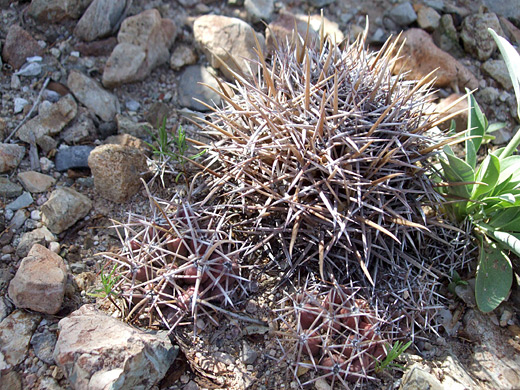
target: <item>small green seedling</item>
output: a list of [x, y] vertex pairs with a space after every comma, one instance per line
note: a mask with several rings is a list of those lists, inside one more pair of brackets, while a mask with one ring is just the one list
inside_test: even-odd
[[107, 274], [102, 273], [100, 274], [102, 287], [98, 289], [93, 293], [87, 293], [87, 295], [98, 298], [108, 298], [110, 299], [112, 295], [116, 295], [114, 292], [114, 287], [120, 279], [120, 275], [115, 275], [116, 270], [116, 266], [115, 264], [111, 272]]
[[412, 340], [403, 345], [403, 342], [399, 341], [396, 341], [391, 349], [389, 344], [385, 344], [385, 349], [387, 352], [387, 356], [382, 362], [376, 361], [376, 366], [375, 370], [377, 374], [387, 369], [399, 369], [404, 370], [404, 367], [394, 362], [399, 356], [409, 348], [412, 343]]
[[460, 285], [468, 285], [468, 282], [464, 281], [460, 276], [457, 271], [453, 270], [451, 278], [451, 281], [448, 286], [448, 290], [453, 294], [456, 295], [456, 293], [455, 288]]

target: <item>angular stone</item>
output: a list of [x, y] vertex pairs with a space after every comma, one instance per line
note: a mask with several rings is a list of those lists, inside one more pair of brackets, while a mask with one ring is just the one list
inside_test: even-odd
[[61, 172], [69, 169], [82, 168], [88, 168], [88, 157], [91, 152], [94, 148], [93, 146], [85, 145], [80, 145], [78, 146], [73, 146], [59, 149], [56, 155], [55, 160], [56, 169]]
[[102, 56], [109, 56], [117, 44], [117, 37], [110, 37], [105, 39], [91, 42], [80, 42], [75, 46], [76, 50], [80, 52], [81, 56], [91, 56], [95, 57]]
[[51, 176], [43, 174], [38, 172], [32, 171], [26, 171], [24, 172], [20, 172], [17, 177], [20, 182], [26, 190], [32, 193], [39, 193], [47, 191], [51, 186], [55, 184], [56, 179]]
[[41, 317], [36, 314], [29, 313], [23, 310], [16, 310], [4, 319], [0, 324], [0, 372], [13, 367], [21, 363], [25, 358], [29, 347], [30, 339]]
[[67, 84], [69, 88], [77, 99], [90, 110], [104, 121], [106, 122], [111, 121], [120, 110], [119, 102], [116, 96], [105, 90], [93, 79], [77, 71], [71, 71], [68, 77]]
[[191, 65], [196, 63], [198, 58], [197, 54], [193, 47], [185, 44], [181, 44], [176, 46], [173, 51], [170, 58], [170, 68], [175, 69], [173, 70], [178, 70], [187, 65]]
[[0, 143], [0, 173], [4, 173], [10, 171], [18, 166], [25, 154], [25, 149], [23, 146], [14, 144]]
[[491, 57], [497, 46], [492, 36], [488, 31], [488, 28], [492, 28], [496, 33], [502, 36], [504, 35], [498, 17], [493, 13], [487, 13], [485, 14], [477, 14], [471, 15], [465, 18], [462, 24], [461, 38], [463, 42], [466, 51], [481, 61], [484, 61]]
[[16, 252], [17, 256], [21, 258], [26, 257], [33, 245], [37, 243], [43, 245], [57, 240], [56, 236], [51, 232], [44, 225], [42, 227], [26, 232], [22, 235], [17, 247]]
[[274, 10], [274, 0], [244, 0], [244, 6], [249, 17], [253, 23], [261, 21], [270, 21]]
[[22, 194], [13, 201], [6, 205], [5, 208], [9, 210], [13, 210], [13, 211], [28, 207], [29, 206], [33, 203], [33, 199], [30, 193], [28, 192], [23, 192]]
[[108, 88], [125, 83], [142, 80], [148, 76], [155, 67], [169, 61], [170, 57], [169, 50], [176, 38], [176, 28], [172, 20], [161, 17], [157, 9], [150, 9], [124, 20], [118, 34], [118, 44], [107, 61], [103, 75], [103, 85]]
[[388, 17], [399, 26], [407, 26], [413, 23], [417, 20], [417, 15], [410, 2], [406, 1], [393, 7], [387, 14]]
[[437, 11], [430, 7], [425, 6], [421, 6], [417, 13], [417, 22], [419, 26], [424, 30], [431, 32], [439, 27], [441, 17]]
[[147, 122], [134, 122], [129, 118], [125, 116], [118, 114], [116, 117], [117, 126], [119, 134], [128, 134], [138, 138], [145, 139], [150, 137], [150, 133], [154, 128]]
[[18, 131], [17, 134], [18, 138], [23, 141], [29, 143], [35, 142], [46, 135], [54, 135], [59, 133], [77, 114], [77, 104], [72, 95], [68, 94], [59, 100], [57, 103], [40, 106], [39, 114], [34, 118], [25, 123]]
[[96, 190], [103, 198], [116, 202], [122, 203], [126, 201], [141, 188], [141, 184], [140, 179], [147, 171], [146, 157], [138, 150], [132, 147], [109, 144], [96, 147], [91, 153], [89, 157], [89, 162]]
[[19, 196], [22, 193], [23, 189], [19, 184], [11, 182], [8, 178], [2, 177], [0, 177], [0, 197], [11, 198]]
[[41, 206], [42, 218], [43, 223], [48, 227], [51, 232], [58, 234], [70, 227], [87, 215], [92, 207], [92, 202], [88, 197], [75, 191], [74, 189], [66, 187], [60, 187], [52, 192], [49, 199]]
[[59, 311], [63, 302], [67, 277], [67, 269], [64, 261], [60, 256], [39, 244], [34, 244], [27, 256], [22, 261], [14, 277], [10, 282], [8, 290], [9, 296], [14, 303], [16, 307], [29, 309], [46, 314], [54, 314]]
[[402, 379], [401, 383], [400, 390], [422, 390], [426, 389], [433, 390], [445, 390], [441, 383], [432, 375], [425, 371], [420, 366], [416, 364], [406, 370], [405, 374]]
[[179, 104], [197, 111], [209, 111], [210, 109], [194, 99], [200, 100], [212, 107], [221, 103], [221, 99], [220, 95], [204, 85], [200, 85], [203, 83], [208, 85], [220, 91], [219, 85], [214, 76], [208, 71], [206, 67], [199, 65], [193, 65], [185, 68], [179, 77], [178, 92], [179, 100]]
[[29, 15], [40, 22], [44, 22], [57, 23], [67, 19], [78, 19], [93, 0], [32, 0], [28, 10]]
[[459, 43], [459, 35], [456, 28], [454, 24], [453, 17], [448, 14], [444, 14], [440, 20], [439, 27], [434, 31], [433, 36], [434, 41], [437, 46], [442, 50], [449, 53], [456, 58], [461, 58], [465, 55], [464, 51]]
[[509, 90], [513, 90], [513, 85], [508, 70], [507, 66], [504, 60], [498, 60], [488, 59], [482, 66], [482, 70], [490, 76], [500, 84], [504, 89]]
[[250, 25], [240, 19], [217, 15], [203, 15], [196, 19], [193, 26], [194, 36], [195, 40], [204, 52], [212, 67], [220, 70], [227, 78], [232, 80], [234, 76], [228, 67], [233, 71], [246, 74], [249, 73], [247, 59], [257, 59], [255, 37], [255, 33], [264, 53], [265, 49], [264, 39], [262, 35], [256, 33]]
[[517, 0], [502, 0], [498, 1], [494, 0], [483, 0], [483, 4], [492, 12], [497, 14], [508, 18], [513, 21], [518, 25], [520, 22], [520, 8]]
[[81, 39], [85, 41], [92, 41], [97, 39], [106, 37], [116, 32], [125, 16], [128, 9], [132, 5], [132, 0], [94, 0], [90, 5], [78, 22], [74, 30], [74, 34]]
[[401, 38], [405, 43], [401, 52], [401, 58], [396, 62], [396, 66], [393, 69], [395, 74], [401, 72], [401, 67], [407, 66], [404, 70], [409, 72], [406, 76], [407, 79], [412, 79], [419, 80], [437, 68], [435, 75], [436, 79], [434, 85], [438, 87], [457, 86], [461, 89], [467, 88], [474, 89], [478, 87], [478, 81], [472, 73], [458, 61], [454, 57], [438, 48], [434, 43], [429, 34], [420, 29], [412, 28], [403, 33]]
[[57, 336], [55, 332], [52, 332], [46, 328], [43, 331], [34, 333], [32, 337], [30, 342], [33, 347], [35, 353], [38, 358], [48, 364], [55, 364], [53, 353], [57, 340]]
[[60, 138], [65, 142], [70, 145], [74, 145], [90, 139], [94, 140], [97, 133], [96, 127], [93, 121], [86, 112], [78, 115], [71, 125], [69, 126], [60, 133]]
[[111, 136], [104, 140], [104, 144], [110, 144], [119, 145], [136, 149], [147, 155], [151, 155], [152, 151], [150, 147], [146, 142], [141, 139], [136, 137], [129, 134], [119, 134], [117, 135]]
[[99, 311], [92, 305], [85, 305], [60, 321], [59, 326], [60, 331], [54, 354], [55, 362], [62, 370], [71, 383], [71, 387], [77, 390], [96, 389], [150, 389], [162, 379], [173, 362], [177, 354], [178, 348], [173, 346], [167, 337], [145, 333]]
[[28, 57], [43, 55], [43, 50], [35, 39], [26, 31], [17, 25], [12, 25], [8, 31], [2, 51], [3, 59], [15, 69], [19, 69], [26, 61]]

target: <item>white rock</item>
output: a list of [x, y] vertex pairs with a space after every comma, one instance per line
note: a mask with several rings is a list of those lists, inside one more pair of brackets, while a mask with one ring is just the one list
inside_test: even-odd
[[22, 112], [25, 106], [30, 103], [26, 100], [27, 99], [16, 97], [18, 98], [14, 98], [14, 113], [16, 114]]

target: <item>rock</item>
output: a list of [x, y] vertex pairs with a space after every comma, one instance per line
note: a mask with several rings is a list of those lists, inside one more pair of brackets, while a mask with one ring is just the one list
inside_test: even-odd
[[150, 124], [156, 128], [160, 128], [170, 115], [170, 109], [168, 105], [163, 102], [159, 101], [154, 103], [153, 103], [145, 115], [145, 120]]
[[141, 184], [140, 179], [147, 171], [146, 157], [138, 150], [132, 147], [109, 144], [96, 147], [90, 154], [88, 163], [91, 169], [96, 191], [104, 198], [116, 202], [121, 203], [125, 202], [141, 188]]
[[95, 80], [77, 71], [71, 71], [68, 77], [67, 84], [69, 88], [77, 99], [90, 110], [104, 121], [111, 121], [120, 110], [119, 102], [116, 96], [102, 88]]
[[240, 19], [217, 15], [203, 15], [196, 19], [193, 26], [194, 36], [196, 42], [204, 52], [210, 63], [213, 68], [218, 69], [230, 80], [234, 79], [233, 72], [249, 74], [247, 59], [256, 59], [257, 57], [255, 50], [256, 46], [255, 39], [255, 33], [263, 53], [265, 49], [264, 39], [262, 35], [255, 32], [250, 25]]
[[140, 108], [141, 106], [139, 102], [131, 98], [125, 101], [125, 106], [129, 112], [137, 112]]
[[16, 310], [3, 320], [0, 324], [0, 372], [6, 370], [19, 364], [25, 359], [29, 346], [31, 336], [40, 320], [40, 315], [29, 313], [23, 310]]
[[405, 70], [409, 71], [405, 78], [412, 79], [420, 79], [428, 74], [432, 71], [438, 68], [435, 74], [436, 79], [434, 85], [438, 87], [445, 87], [450, 86], [462, 89], [466, 88], [474, 89], [478, 87], [478, 82], [473, 74], [459, 62], [449, 54], [438, 48], [433, 42], [432, 38], [424, 31], [420, 29], [412, 28], [403, 33], [401, 39], [406, 40], [401, 53], [401, 57], [396, 63], [394, 70], [395, 74], [401, 71], [402, 66], [406, 66]]
[[509, 342], [509, 337], [505, 335], [500, 327], [494, 324], [490, 316], [486, 315], [475, 309], [466, 312], [463, 321], [465, 328], [465, 337], [470, 337], [472, 349], [471, 355], [472, 359], [471, 373], [476, 377], [488, 383], [491, 388], [510, 389], [517, 388], [520, 381], [520, 356], [514, 347]]
[[44, 225], [42, 227], [26, 232], [22, 235], [17, 247], [16, 252], [17, 256], [21, 258], [26, 257], [33, 245], [36, 244], [44, 245], [57, 240], [56, 236], [51, 232]]
[[146, 155], [150, 155], [152, 151], [148, 144], [139, 138], [136, 137], [129, 134], [120, 134], [118, 135], [111, 136], [104, 140], [104, 144], [111, 144], [124, 146], [134, 148], [138, 150]]
[[30, 193], [28, 192], [23, 192], [22, 194], [13, 201], [6, 205], [5, 207], [7, 210], [11, 210], [15, 211], [24, 208], [28, 207], [33, 203], [33, 199]]
[[52, 192], [48, 201], [41, 206], [42, 217], [42, 221], [49, 229], [53, 233], [58, 234], [75, 224], [79, 220], [85, 217], [92, 207], [92, 203], [88, 197], [79, 193], [72, 188], [60, 187]]
[[80, 168], [88, 168], [88, 157], [91, 152], [94, 148], [93, 146], [83, 145], [75, 146], [60, 148], [57, 153], [55, 159], [56, 169], [61, 172], [69, 169]]
[[520, 43], [520, 29], [518, 28], [514, 25], [506, 18], [501, 16], [499, 19], [502, 29], [505, 34], [505, 36], [511, 44], [516, 45], [514, 44], [519, 45]]
[[23, 110], [29, 103], [27, 100], [22, 98], [16, 97], [14, 100], [14, 106], [13, 113], [16, 114], [22, 112]]
[[508, 18], [517, 24], [520, 24], [520, 8], [518, 4], [517, 0], [503, 0], [499, 1], [491, 0], [483, 0], [483, 4], [485, 5], [488, 10], [498, 15]]
[[[468, 105], [467, 98], [464, 98], [455, 105], [449, 109], [448, 108], [456, 101], [465, 95], [455, 93], [450, 95], [446, 99], [441, 99], [437, 107], [436, 112], [441, 112], [443, 113], [442, 117], [445, 117], [456, 112], [460, 113], [452, 119], [456, 122], [456, 129], [458, 132], [466, 130], [467, 126], [468, 114]], [[447, 121], [442, 123], [439, 127], [442, 129], [449, 129], [451, 120]]]
[[19, 164], [23, 158], [25, 154], [25, 149], [23, 146], [14, 144], [0, 143], [0, 173], [8, 172], [16, 168]]
[[150, 389], [162, 379], [173, 362], [177, 354], [178, 348], [173, 346], [167, 337], [145, 333], [99, 311], [91, 305], [85, 305], [60, 321], [59, 326], [60, 331], [54, 354], [55, 362], [62, 370], [71, 383], [71, 387], [77, 390], [96, 389]]
[[10, 198], [19, 196], [22, 192], [23, 188], [19, 185], [10, 181], [9, 179], [4, 177], [0, 177], [0, 197], [4, 198]]
[[26, 31], [18, 25], [14, 24], [9, 28], [2, 51], [2, 58], [15, 69], [19, 69], [26, 61], [27, 57], [39, 56], [43, 55], [43, 50], [35, 39]]
[[20, 229], [24, 224], [26, 221], [28, 216], [28, 212], [24, 209], [20, 209], [15, 212], [13, 217], [10, 221], [10, 226], [16, 230]]
[[42, 67], [40, 63], [38, 62], [28, 62], [23, 65], [22, 66], [19, 71], [13, 74], [17, 76], [32, 77], [38, 76], [40, 75], [42, 71]]
[[248, 343], [244, 341], [243, 343], [243, 347], [241, 359], [243, 363], [247, 365], [252, 364], [255, 362], [258, 357], [258, 352], [253, 349]]
[[420, 28], [428, 32], [432, 32], [438, 28], [440, 24], [441, 17], [437, 11], [430, 7], [422, 6], [417, 12], [417, 22]]
[[442, 50], [451, 54], [456, 58], [461, 58], [464, 56], [464, 52], [462, 48], [459, 43], [459, 36], [451, 15], [445, 13], [440, 20], [439, 27], [434, 31], [433, 36], [434, 41], [437, 46]]
[[504, 60], [497, 60], [489, 59], [482, 65], [481, 69], [499, 83], [504, 89], [508, 90], [512, 90], [513, 86], [507, 67]]
[[67, 269], [65, 263], [61, 257], [43, 246], [39, 244], [34, 244], [27, 256], [22, 261], [14, 277], [9, 284], [8, 293], [15, 306], [19, 308], [25, 308], [47, 314], [55, 314], [60, 310], [65, 294], [65, 287], [67, 279]]
[[104, 38], [116, 32], [125, 16], [128, 9], [132, 4], [132, 0], [94, 0], [90, 5], [77, 24], [74, 30], [74, 34], [81, 39], [85, 41], [93, 41], [100, 38]]
[[118, 44], [114, 49], [105, 66], [102, 83], [105, 87], [111, 88], [121, 84], [145, 79], [155, 67], [169, 61], [170, 57], [169, 50], [176, 38], [176, 29], [172, 20], [161, 17], [157, 9], [150, 9], [124, 20], [118, 34]]
[[415, 364], [406, 370], [401, 382], [400, 390], [422, 390], [426, 389], [431, 390], [444, 390], [444, 388], [438, 380], [432, 375], [422, 369], [418, 364]]
[[68, 19], [78, 19], [93, 0], [32, 0], [28, 10], [29, 15], [40, 22], [55, 23]]
[[254, 23], [262, 21], [270, 21], [274, 10], [274, 0], [244, 0], [244, 7], [251, 21]]
[[56, 180], [51, 176], [43, 174], [38, 172], [32, 171], [25, 171], [19, 173], [17, 177], [20, 182], [26, 190], [32, 193], [39, 193], [47, 191], [51, 186], [55, 184]]
[[4, 373], [0, 372], [0, 390], [22, 390], [22, 382], [19, 373], [11, 370]]
[[385, 14], [389, 18], [399, 26], [407, 26], [413, 23], [417, 20], [417, 15], [413, 7], [410, 2], [406, 1], [393, 7], [390, 11]]
[[39, 359], [48, 364], [55, 364], [53, 353], [57, 340], [57, 336], [55, 332], [51, 332], [47, 327], [43, 331], [39, 332], [35, 332], [32, 337], [30, 342], [33, 347], [35, 354]]
[[117, 124], [114, 120], [109, 122], [105, 122], [100, 124], [98, 128], [99, 139], [103, 140], [110, 136], [117, 134]]
[[1, 322], [10, 314], [13, 309], [12, 305], [8, 299], [6, 299], [8, 298], [4, 296], [0, 297], [0, 322]]
[[118, 114], [116, 117], [117, 128], [119, 134], [128, 134], [141, 139], [146, 139], [150, 138], [150, 132], [154, 129], [149, 123], [145, 122], [134, 122], [129, 118], [125, 116]]
[[184, 44], [180, 44], [175, 47], [171, 55], [170, 60], [170, 68], [175, 69], [173, 70], [178, 70], [187, 65], [191, 65], [196, 63], [198, 58], [197, 54], [193, 47]]
[[466, 51], [481, 61], [489, 59], [497, 47], [495, 41], [486, 29], [491, 28], [500, 35], [503, 36], [504, 34], [500, 26], [500, 23], [495, 13], [487, 13], [485, 14], [477, 14], [471, 15], [465, 18], [462, 24], [461, 38], [463, 42]]
[[88, 116], [89, 115], [85, 113], [77, 116], [73, 123], [61, 132], [60, 135], [61, 139], [68, 144], [76, 144], [89, 139], [95, 139], [97, 132], [96, 127], [92, 119]]
[[210, 109], [194, 99], [200, 100], [212, 107], [221, 103], [221, 99], [220, 95], [204, 85], [199, 84], [202, 83], [206, 84], [220, 91], [219, 85], [214, 76], [210, 73], [206, 67], [199, 65], [192, 65], [187, 67], [186, 67], [179, 77], [178, 92], [179, 104], [197, 111], [209, 111]]
[[77, 104], [73, 97], [69, 94], [62, 98], [57, 103], [51, 104], [40, 104], [39, 114], [34, 118], [28, 121], [18, 130], [17, 135], [20, 140], [29, 143], [33, 143], [37, 141], [41, 138], [47, 135], [56, 135], [77, 115]]
[[78, 52], [83, 56], [92, 56], [96, 57], [101, 56], [109, 56], [117, 44], [117, 40], [116, 37], [109, 37], [109, 38], [92, 42], [84, 42], [78, 43], [75, 47]]

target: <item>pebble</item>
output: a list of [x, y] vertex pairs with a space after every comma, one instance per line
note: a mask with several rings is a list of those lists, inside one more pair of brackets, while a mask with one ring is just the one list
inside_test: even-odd
[[509, 90], [513, 90], [513, 85], [505, 61], [501, 59], [497, 60], [490, 59], [483, 63], [481, 69], [499, 83], [504, 89]]
[[17, 246], [16, 251], [17, 256], [21, 258], [26, 257], [33, 245], [36, 243], [43, 245], [49, 242], [56, 240], [56, 237], [45, 227], [41, 227], [30, 231], [23, 233], [21, 237]]
[[25, 154], [25, 147], [15, 144], [4, 143], [0, 143], [0, 173], [4, 173], [12, 170], [18, 166], [23, 158]]
[[12, 111], [16, 114], [22, 112], [25, 106], [27, 106], [29, 103], [26, 99], [17, 97], [17, 98], [14, 99], [14, 111]]
[[25, 209], [19, 209], [14, 213], [13, 217], [10, 221], [10, 227], [16, 230], [23, 226], [27, 219], [27, 213]]
[[497, 34], [503, 36], [504, 34], [502, 30], [497, 16], [493, 13], [479, 14], [471, 15], [465, 18], [462, 24], [461, 38], [463, 42], [466, 51], [481, 61], [488, 60], [497, 48], [496, 43], [491, 35], [488, 31], [488, 28], [492, 28]]
[[4, 45], [3, 44], [2, 55], [3, 59], [15, 69], [19, 69], [26, 62], [27, 58], [36, 55], [42, 54], [43, 50], [38, 43], [32, 36], [32, 35], [17, 24], [13, 24], [8, 30]]
[[417, 13], [417, 22], [419, 26], [426, 31], [431, 32], [438, 28], [440, 24], [441, 15], [433, 8], [426, 6], [422, 6], [424, 7], [420, 7]]
[[15, 75], [19, 76], [30, 77], [39, 76], [42, 71], [42, 67], [40, 63], [36, 62], [31, 62], [23, 65], [20, 69], [20, 70], [15, 73]]
[[88, 158], [91, 152], [94, 148], [93, 146], [85, 145], [78, 145], [80, 146], [61, 147], [59, 148], [55, 158], [55, 165], [57, 170], [61, 172], [65, 171], [69, 169], [80, 168], [88, 168]]
[[74, 34], [81, 39], [85, 41], [92, 41], [109, 36], [117, 31], [126, 13], [132, 2], [127, 0], [93, 0], [74, 28]]
[[413, 23], [417, 20], [417, 15], [411, 3], [407, 1], [405, 1], [393, 7], [386, 15], [394, 22], [399, 26], [407, 26]]
[[28, 192], [24, 192], [12, 202], [6, 205], [5, 208], [8, 209], [15, 211], [24, 208], [28, 207], [33, 203], [33, 199], [30, 193]]
[[244, 0], [244, 7], [249, 17], [253, 23], [264, 21], [270, 22], [274, 9], [274, 0]]
[[130, 111], [136, 112], [138, 111], [140, 107], [140, 103], [135, 100], [131, 99], [130, 99], [125, 102], [125, 104], [126, 108]]
[[42, 361], [48, 364], [55, 364], [53, 354], [54, 349], [57, 339], [56, 333], [52, 332], [45, 328], [43, 331], [34, 333], [31, 339], [31, 344], [37, 357]]
[[65, 187], [59, 187], [51, 193], [48, 201], [41, 206], [42, 217], [42, 221], [49, 229], [53, 233], [58, 234], [67, 229], [86, 216], [92, 207], [92, 202], [88, 197], [71, 188]]
[[0, 322], [0, 370], [2, 370], [2, 380], [4, 371], [21, 363], [26, 359], [31, 337], [40, 319], [39, 315], [27, 312], [23, 310], [16, 310]]
[[27, 192], [36, 193], [46, 192], [51, 186], [55, 184], [56, 180], [51, 176], [43, 174], [38, 172], [32, 171], [25, 171], [21, 172], [17, 175], [18, 179]]
[[204, 83], [209, 85], [219, 91], [219, 85], [212, 74], [208, 70], [206, 67], [199, 65], [192, 65], [187, 67], [186, 67], [179, 77], [179, 104], [194, 110], [205, 112], [211, 110], [207, 107], [194, 99], [201, 100], [211, 107], [221, 103], [221, 99], [220, 95], [200, 83]]
[[0, 177], [0, 195], [1, 197], [10, 198], [16, 197], [20, 195], [22, 193], [23, 189], [19, 184], [15, 183], [14, 183], [7, 178], [5, 177]]

